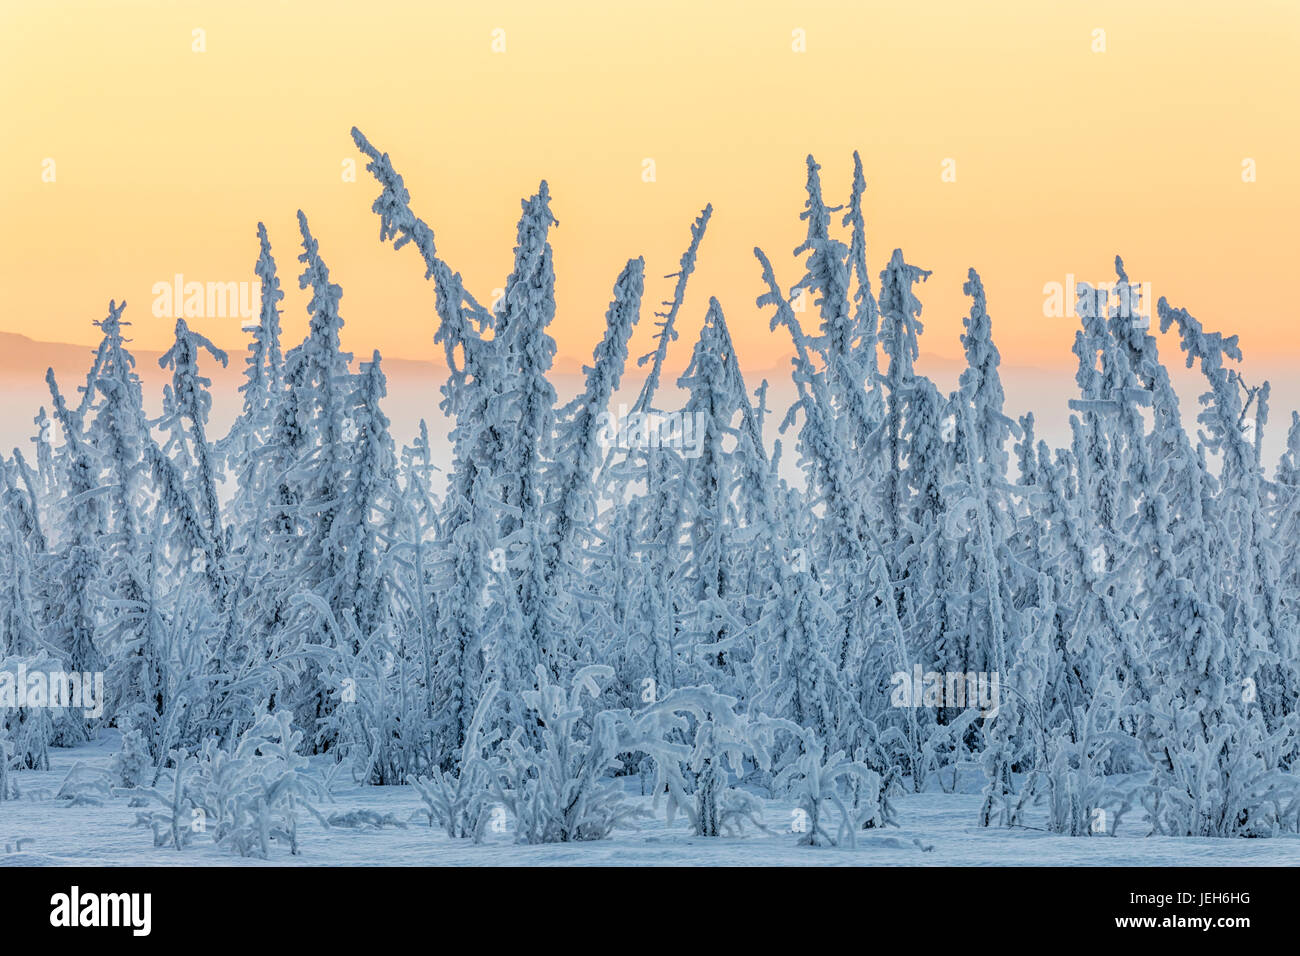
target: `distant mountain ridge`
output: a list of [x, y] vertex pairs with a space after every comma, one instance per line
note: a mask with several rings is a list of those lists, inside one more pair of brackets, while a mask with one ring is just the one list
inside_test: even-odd
[[[28, 439], [36, 432], [32, 418], [51, 402], [45, 379], [46, 368], [53, 368], [57, 382], [69, 400], [79, 397], [95, 346], [38, 340], [22, 333], [0, 332], [0, 398], [5, 412], [0, 417], [0, 451], [29, 447]], [[417, 433], [420, 419], [425, 418], [434, 444], [445, 444], [450, 423], [444, 425], [438, 406], [447, 372], [440, 349], [431, 343], [429, 360], [383, 356], [382, 364], [388, 383], [388, 397], [383, 406], [391, 421], [395, 442], [406, 443]], [[1036, 409], [1038, 437], [1056, 445], [1070, 443], [1067, 400], [1077, 396], [1073, 368], [1048, 368], [1004, 363], [999, 367], [1007, 398], [1007, 412], [1014, 417], [1030, 407]], [[1300, 377], [1294, 376], [1294, 362], [1284, 357], [1268, 362], [1251, 359], [1248, 351], [1244, 370], [1252, 384], [1267, 377], [1272, 383], [1272, 418], [1266, 434], [1264, 460], [1270, 469], [1283, 447], [1291, 410], [1300, 408]], [[204, 355], [199, 366], [213, 382], [211, 423], [215, 434], [223, 434], [238, 412], [247, 350], [230, 351], [225, 369]], [[794, 395], [787, 361], [780, 361], [769, 368], [744, 368], [750, 390], [768, 380], [769, 442]], [[157, 414], [169, 374], [158, 366], [161, 351], [131, 348], [144, 387], [147, 412]], [[1182, 401], [1184, 419], [1191, 424], [1198, 409], [1196, 397], [1205, 388], [1200, 373], [1185, 370], [1180, 357], [1165, 356]], [[922, 351], [916, 370], [932, 378], [942, 392], [955, 388], [964, 361]], [[551, 377], [561, 404], [583, 387], [582, 361], [563, 356], [557, 358]], [[630, 356], [613, 404], [634, 398], [644, 372]], [[675, 355], [665, 372], [662, 401], [670, 408], [679, 370], [672, 361], [686, 362], [688, 354]], [[371, 353], [355, 349], [353, 369]], [[297, 342], [284, 342], [286, 350]]]

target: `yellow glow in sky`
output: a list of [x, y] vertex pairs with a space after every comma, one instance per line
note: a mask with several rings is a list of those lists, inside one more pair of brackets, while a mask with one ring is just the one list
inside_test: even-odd
[[[485, 301], [508, 274], [519, 202], [546, 177], [553, 196], [559, 311], [552, 329], [562, 358], [584, 360], [598, 337], [612, 282], [629, 256], [647, 257], [647, 305], [665, 298], [692, 219], [708, 201], [716, 209], [682, 322], [681, 360], [713, 294], [720, 298], [747, 364], [767, 368], [786, 351], [752, 303], [762, 289], [751, 249], [763, 245], [787, 287], [801, 274], [789, 253], [801, 239], [805, 155], [819, 158], [828, 200], [847, 199], [855, 147], [865, 159], [869, 261], [875, 276], [894, 247], [935, 274], [922, 289], [925, 352], [957, 355], [966, 267], [981, 271], [1004, 361], [1071, 366], [1072, 320], [1043, 316], [1045, 283], [1110, 279], [1113, 254], [1122, 253], [1132, 276], [1215, 327], [1240, 333], [1246, 356], [1300, 353], [1293, 274], [1297, 257], [1300, 5], [1293, 2], [1042, 2], [607, 2], [136, 2], [0, 2], [0, 294], [0, 329], [50, 341], [92, 342], [109, 298], [125, 299], [139, 347], [165, 348], [174, 323], [149, 311], [158, 281], [253, 281], [257, 221], [266, 221], [286, 288], [285, 334], [303, 334], [306, 296], [298, 292], [296, 209], [305, 210], [335, 280], [344, 287], [345, 346], [355, 353], [432, 357], [432, 294], [413, 251], [380, 247], [368, 174], [346, 182], [344, 160], [358, 158], [347, 132], [355, 124], [392, 157], [446, 258]], [[238, 318], [207, 318], [190, 323], [226, 348], [244, 343]], [[633, 352], [650, 341], [646, 308]]]

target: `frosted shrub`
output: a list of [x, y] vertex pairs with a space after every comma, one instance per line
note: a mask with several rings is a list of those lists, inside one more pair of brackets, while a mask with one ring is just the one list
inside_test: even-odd
[[1103, 772], [1112, 746], [1112, 741], [1100, 741], [1090, 735], [1078, 740], [1063, 735], [1051, 740], [1049, 765], [1025, 786], [1029, 793], [1037, 793], [1040, 785], [1045, 794], [1048, 812], [1047, 827], [1054, 832], [1072, 836], [1101, 835], [1114, 835], [1122, 817], [1129, 807], [1129, 802]]
[[1256, 721], [1225, 722], [1205, 732], [1197, 714], [1190, 710], [1184, 711], [1176, 734], [1169, 735], [1165, 761], [1156, 761], [1148, 784], [1141, 789], [1141, 800], [1154, 834], [1173, 836], [1263, 837], [1300, 830], [1300, 790], [1294, 776], [1282, 771], [1279, 754], [1296, 752], [1295, 714], [1275, 733], [1265, 738]]
[[125, 788], [139, 788], [153, 783], [157, 773], [150, 755], [147, 741], [142, 733], [135, 729], [128, 729], [122, 736], [122, 747], [110, 760], [108, 768], [115, 785]]
[[[1114, 708], [1117, 698], [1112, 681], [1097, 690], [1089, 708], [1080, 708], [1048, 733], [1041, 761], [1028, 775], [1015, 802], [1008, 791], [994, 802], [996, 769], [1010, 765], [1002, 751], [1005, 744], [996, 733], [984, 757], [986, 775], [990, 780], [990, 789], [986, 790], [986, 807], [990, 811], [994, 803], [1000, 803], [1004, 823], [1020, 826], [1028, 806], [1046, 805], [1046, 829], [1069, 836], [1114, 836], [1131, 803], [1131, 788], [1120, 777], [1108, 774], [1108, 769], [1128, 755], [1134, 740], [1120, 731]], [[997, 720], [1010, 719], [1017, 713], [1011, 706]]]
[[172, 846], [179, 851], [189, 844], [197, 833], [204, 829], [203, 814], [195, 812], [197, 808], [189, 790], [192, 773], [197, 762], [195, 758], [177, 749], [168, 754], [173, 766], [170, 790], [164, 791], [156, 786], [143, 789], [143, 795], [162, 805], [163, 809], [154, 811], [137, 813], [136, 826], [148, 827], [152, 831], [154, 847]]
[[[880, 827], [893, 822], [893, 813], [880, 775], [863, 763], [848, 759], [842, 750], [827, 756], [824, 745], [812, 730], [792, 726], [786, 727], [802, 741], [801, 755], [777, 776], [775, 784], [795, 797], [797, 807], [804, 812], [796, 831], [801, 833], [798, 844], [812, 846], [855, 846], [857, 832], [862, 829]], [[832, 809], [836, 816], [832, 833]]]
[[92, 765], [84, 761], [78, 761], [66, 774], [55, 794], [55, 800], [68, 800], [71, 806], [101, 806], [112, 793], [112, 778], [110, 772], [102, 767]]
[[771, 768], [772, 738], [778, 722], [752, 719], [736, 712], [737, 700], [706, 685], [676, 689], [663, 700], [639, 712], [631, 723], [624, 750], [642, 750], [653, 758], [655, 768], [654, 789], [656, 804], [666, 794], [666, 819], [670, 826], [677, 811], [685, 814], [699, 836], [739, 835], [746, 824], [761, 827], [762, 803], [750, 793], [733, 786], [752, 767], [764, 771]]
[[307, 772], [308, 760], [297, 752], [303, 742], [303, 734], [292, 727], [289, 714], [282, 712], [264, 717], [242, 734], [233, 754], [211, 747], [202, 757], [193, 787], [193, 802], [203, 813], [215, 843], [243, 856], [268, 857], [272, 840], [287, 846], [291, 854], [298, 855], [297, 814], [300, 804], [306, 808], [305, 797], [317, 795], [317, 785]]
[[496, 686], [488, 686], [470, 722], [455, 772], [433, 768], [427, 778], [410, 777], [409, 781], [424, 802], [430, 826], [439, 825], [454, 839], [471, 838], [476, 844], [483, 841], [494, 804], [491, 792], [492, 766], [484, 756], [484, 749], [491, 742], [482, 728], [497, 696]]
[[427, 716], [420, 710], [425, 698], [412, 680], [411, 664], [383, 631], [377, 631], [362, 642], [352, 628], [340, 647], [322, 656], [320, 678], [322, 685], [336, 689], [338, 701], [319, 726], [325, 738], [333, 741], [339, 759], [350, 759], [355, 780], [375, 786], [398, 785], [431, 763], [427, 738]]
[[232, 753], [210, 743], [197, 758], [175, 750], [170, 754], [173, 770], [169, 792], [151, 786], [142, 792], [163, 805], [164, 810], [137, 814], [137, 825], [151, 827], [155, 846], [174, 846], [179, 850], [191, 843], [196, 835], [210, 833], [214, 843], [242, 856], [268, 858], [272, 841], [288, 847], [291, 854], [297, 855], [297, 813], [300, 807], [313, 812], [305, 797], [318, 794], [318, 785], [306, 774], [307, 759], [296, 752], [302, 745], [303, 735], [292, 727], [287, 712], [264, 716], [241, 736]]
[[568, 694], [551, 682], [544, 666], [536, 668], [537, 688], [521, 695], [541, 724], [535, 740], [519, 726], [498, 748], [493, 773], [493, 793], [515, 819], [517, 842], [532, 844], [606, 839], [616, 826], [639, 816], [641, 811], [624, 803], [626, 796], [611, 774], [620, 768], [620, 725], [627, 712], [606, 710], [586, 718], [583, 696], [597, 697], [600, 690], [597, 680], [611, 680], [615, 671], [606, 665], [588, 665], [575, 673]]
[[[934, 724], [921, 743], [919, 757], [916, 763], [918, 774], [923, 782], [933, 775], [945, 792], [952, 792], [957, 788], [961, 757], [965, 750], [963, 736], [971, 725], [981, 714], [974, 708], [963, 711], [949, 724]], [[951, 778], [946, 781], [944, 777], [945, 767], [950, 768]]]
[[[49, 770], [49, 749], [57, 740], [56, 716], [67, 712], [47, 707], [14, 707], [0, 706], [0, 725], [6, 726], [17, 769]], [[13, 688], [17, 686], [20, 673], [24, 671], [29, 674], [60, 672], [63, 665], [47, 655], [41, 654], [27, 657], [0, 658], [0, 672]]]

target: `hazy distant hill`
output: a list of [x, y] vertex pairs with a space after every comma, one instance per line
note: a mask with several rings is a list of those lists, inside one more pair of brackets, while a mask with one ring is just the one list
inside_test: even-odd
[[[0, 332], [0, 397], [5, 411], [0, 419], [0, 450], [7, 452], [17, 445], [27, 450], [35, 430], [32, 420], [41, 406], [49, 406], [49, 394], [44, 380], [46, 368], [52, 368], [68, 400], [79, 397], [93, 352], [92, 346], [38, 341], [23, 334]], [[447, 367], [440, 360], [382, 359], [390, 390], [384, 408], [391, 421], [391, 432], [399, 446], [417, 434], [420, 417], [426, 418], [438, 457], [445, 461], [449, 448], [445, 440], [447, 427], [438, 408]], [[1076, 395], [1072, 368], [1051, 369], [1004, 364], [1001, 369], [1009, 414], [1016, 416], [1032, 406], [1035, 410], [1037, 436], [1056, 446], [1070, 441], [1068, 400]], [[1264, 464], [1270, 472], [1282, 450], [1291, 410], [1300, 408], [1300, 380], [1291, 361], [1251, 362], [1248, 349], [1247, 376], [1252, 384], [1266, 378], [1272, 380], [1271, 421], [1265, 440]], [[227, 368], [206, 360], [200, 365], [213, 382], [212, 434], [223, 435], [239, 409], [246, 351], [230, 352]], [[765, 377], [769, 382], [767, 436], [770, 442], [794, 395], [787, 363], [765, 369], [744, 369], [746, 381], [752, 391]], [[158, 366], [159, 351], [133, 350], [144, 387], [147, 412], [157, 414], [160, 409], [162, 388], [169, 375]], [[1182, 400], [1183, 420], [1191, 427], [1198, 409], [1197, 396], [1204, 388], [1203, 378], [1182, 368], [1181, 356], [1165, 356]], [[922, 353], [917, 364], [918, 371], [930, 376], [944, 392], [956, 387], [963, 364], [958, 360]], [[551, 377], [562, 404], [583, 388], [582, 362], [561, 356]], [[613, 403], [634, 401], [643, 371], [630, 358], [621, 389], [616, 393]], [[669, 409], [678, 398], [674, 385], [681, 368], [666, 368], [660, 406]], [[785, 461], [792, 466], [796, 457], [788, 440]], [[689, 354], [682, 348], [673, 358], [685, 361]]]

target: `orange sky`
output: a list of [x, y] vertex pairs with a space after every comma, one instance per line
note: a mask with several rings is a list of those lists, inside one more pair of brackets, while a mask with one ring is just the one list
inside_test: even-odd
[[[681, 330], [693, 336], [711, 293], [721, 299], [747, 365], [770, 367], [785, 351], [752, 303], [761, 289], [751, 247], [763, 245], [787, 287], [800, 276], [790, 252], [800, 239], [805, 154], [822, 162], [828, 200], [847, 197], [854, 147], [866, 163], [869, 260], [874, 277], [895, 246], [935, 274], [923, 289], [926, 352], [957, 355], [966, 267], [982, 272], [1004, 362], [1069, 366], [1073, 320], [1043, 316], [1044, 283], [1109, 279], [1112, 255], [1122, 253], [1133, 276], [1214, 327], [1239, 332], [1248, 358], [1300, 353], [1293, 274], [1297, 257], [1300, 5], [1293, 2], [1042, 2], [643, 2], [342, 3], [228, 0], [218, 3], [0, 0], [0, 224], [0, 329], [40, 339], [90, 343], [109, 298], [125, 298], [140, 347], [166, 347], [174, 322], [150, 313], [157, 281], [253, 281], [257, 220], [266, 221], [286, 285], [285, 328], [295, 338], [305, 327], [305, 296], [297, 291], [295, 210], [305, 209], [343, 296], [346, 348], [416, 358], [432, 355], [432, 294], [413, 251], [380, 247], [370, 178], [342, 179], [354, 123], [392, 157], [445, 256], [485, 301], [509, 272], [519, 201], [547, 177], [560, 226], [553, 234], [560, 306], [552, 329], [563, 357], [585, 360], [598, 336], [613, 279], [628, 256], [646, 255], [649, 301], [663, 299], [693, 218], [707, 201], [716, 209]], [[225, 347], [243, 343], [238, 318], [206, 318], [191, 323]], [[644, 319], [632, 351], [648, 349], [650, 326]], [[1255, 160], [1258, 181], [1242, 182], [1242, 159]], [[941, 162], [955, 159], [956, 182], [941, 181]], [[806, 31], [806, 53], [792, 50], [794, 29]], [[505, 52], [492, 52], [493, 29], [505, 30]], [[654, 159], [656, 182], [642, 182], [644, 159]], [[1095, 28], [1105, 30], [1105, 52], [1093, 52]], [[204, 30], [205, 52], [193, 52], [195, 29]]]

